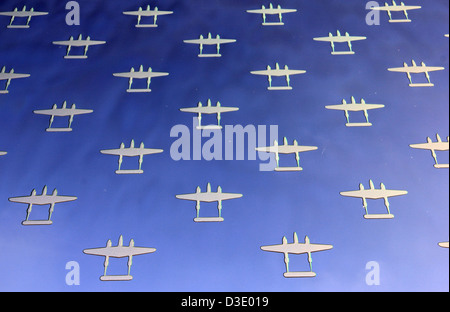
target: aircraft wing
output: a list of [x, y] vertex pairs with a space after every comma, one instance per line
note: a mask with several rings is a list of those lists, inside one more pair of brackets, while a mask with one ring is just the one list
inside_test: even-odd
[[315, 146], [305, 146], [285, 145], [277, 145], [279, 146], [262, 147], [258, 147], [257, 146], [256, 151], [263, 152], [277, 153], [284, 154], [289, 154], [299, 152], [304, 152], [316, 150], [319, 148]]
[[214, 44], [222, 44], [233, 43], [237, 41], [234, 39], [223, 39], [221, 38], [219, 39], [215, 38], [211, 38], [213, 39], [208, 39], [206, 40], [211, 40], [211, 43]]
[[311, 244], [291, 243], [289, 244], [283, 244], [263, 246], [260, 247], [262, 250], [272, 252], [286, 253], [297, 254], [302, 254], [312, 252], [316, 252], [328, 250], [333, 248], [333, 246], [332, 245], [322, 244]]
[[256, 75], [275, 76], [277, 77], [290, 75], [303, 74], [307, 72], [304, 70], [281, 69], [265, 69], [267, 70], [262, 70], [252, 71], [249, 73]]
[[16, 79], [21, 78], [25, 78], [30, 77], [30, 74], [26, 74], [12, 73], [0, 73], [0, 80]]
[[195, 44], [203, 44], [205, 43], [205, 39], [190, 39], [188, 40], [183, 40], [184, 43]]
[[329, 37], [331, 36], [323, 37], [319, 37], [313, 38], [313, 40], [318, 41], [331, 42], [335, 42], [339, 43], [343, 42], [356, 41], [368, 39], [366, 37], [362, 36], [344, 36], [340, 35], [342, 36], [335, 36]]
[[142, 72], [139, 71], [135, 72], [127, 72], [119, 73], [115, 73], [112, 75], [116, 77], [131, 78], [141, 79], [146, 78], [152, 78], [157, 77], [168, 76], [169, 74], [170, 73], [160, 72], [154, 72], [144, 71]]
[[394, 72], [409, 73], [422, 73], [436, 71], [442, 70], [446, 69], [444, 67], [420, 66], [409, 66], [405, 67], [406, 66], [402, 67], [388, 68], [388, 71]]
[[118, 246], [111, 247], [106, 247], [87, 249], [83, 250], [83, 253], [90, 255], [106, 256], [110, 257], [119, 258], [138, 255], [146, 254], [155, 252], [157, 250], [154, 248], [140, 247]]
[[412, 144], [408, 145], [412, 148], [419, 149], [433, 150], [442, 151], [448, 151], [449, 149], [449, 142], [433, 142], [431, 143], [426, 143]]
[[91, 113], [94, 111], [90, 109], [79, 109], [78, 108], [74, 109], [66, 110], [66, 114], [68, 110], [69, 114], [74, 115], [86, 114]]
[[57, 109], [52, 109], [34, 110], [33, 113], [42, 115], [57, 116], [61, 117], [65, 116], [76, 115], [92, 113], [93, 111], [94, 110], [86, 109], [64, 109], [61, 108]]
[[230, 107], [226, 107], [218, 106], [220, 107], [214, 106], [202, 106], [202, 107], [182, 108], [181, 107], [180, 111], [185, 112], [195, 113], [210, 114], [222, 113], [236, 111], [240, 109], [238, 108]]
[[251, 71], [250, 73], [255, 75], [276, 76], [283, 76], [286, 74], [277, 74], [275, 70], [258, 70], [256, 71]]
[[213, 202], [221, 200], [221, 201], [239, 198], [243, 196], [242, 194], [228, 193], [208, 192], [205, 192], [201, 193], [196, 193], [186, 194], [176, 195], [176, 198], [186, 200], [196, 201], [209, 202]]
[[212, 38], [204, 38], [202, 39], [195, 39], [183, 40], [184, 43], [197, 44], [211, 45], [218, 44], [223, 44], [236, 42], [236, 40], [234, 39], [230, 39]]
[[387, 197], [391, 197], [405, 195], [409, 192], [401, 190], [393, 190], [371, 189], [367, 189], [365, 190], [360, 190], [352, 191], [340, 192], [340, 195], [349, 197], [353, 197], [371, 199], [379, 199]]
[[282, 72], [283, 75], [292, 75], [303, 74], [307, 72], [304, 70], [299, 70], [285, 69], [281, 69], [280, 72]]
[[273, 9], [267, 8], [263, 9], [255, 9], [247, 10], [246, 12], [250, 13], [263, 14], [268, 14], [266, 15], [275, 14], [280, 14], [296, 12], [298, 10], [294, 9], [272, 8]]
[[162, 149], [158, 149], [144, 148], [145, 149], [141, 150], [143, 154], [144, 155], [148, 155], [162, 153], [163, 151]]
[[173, 14], [173, 11], [165, 11], [147, 10], [144, 10], [140, 11], [126, 11], [122, 13], [125, 15], [129, 15], [138, 16], [149, 17], [163, 15]]
[[103, 154], [121, 156], [119, 155], [132, 157], [134, 156], [147, 155], [152, 154], [161, 153], [164, 151], [161, 149], [157, 149], [143, 148], [145, 149], [137, 148], [126, 148], [120, 149], [113, 149], [101, 150], [100, 152]]
[[57, 45], [61, 45], [77, 47], [83, 47], [87, 46], [105, 44], [106, 42], [107, 41], [88, 40], [66, 40], [62, 41], [53, 41], [53, 44]]
[[382, 104], [364, 104], [358, 103], [352, 104], [354, 103], [350, 104], [345, 104], [333, 105], [325, 106], [325, 108], [334, 110], [351, 111], [359, 111], [375, 109], [386, 107]]
[[12, 202], [19, 203], [30, 204], [43, 205], [73, 201], [77, 199], [77, 197], [71, 196], [64, 196], [56, 195], [58, 196], [46, 195], [34, 195], [36, 196], [32, 196], [14, 197], [7, 199]]
[[29, 11], [9, 11], [7, 12], [0, 12], [0, 15], [4, 16], [19, 17], [23, 17], [38, 16], [46, 15], [50, 14], [47, 12]]
[[395, 6], [385, 5], [386, 6], [373, 7], [372, 10], [383, 11], [392, 11], [390, 12], [401, 11], [419, 9], [421, 9], [421, 6], [411, 6], [403, 5], [405, 6], [399, 5]]

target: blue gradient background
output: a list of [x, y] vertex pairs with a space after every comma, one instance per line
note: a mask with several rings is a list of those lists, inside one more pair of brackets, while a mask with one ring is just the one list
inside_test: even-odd
[[[51, 14], [31, 19], [29, 30], [7, 29], [8, 17], [0, 17], [0, 65], [32, 77], [12, 81], [9, 94], [0, 96], [0, 149], [9, 152], [0, 158], [0, 291], [449, 291], [449, 252], [436, 244], [449, 239], [449, 170], [435, 170], [430, 152], [411, 149], [408, 144], [424, 142], [438, 132], [444, 140], [449, 134], [448, 38], [448, 1], [407, 1], [424, 7], [410, 13], [412, 24], [389, 24], [385, 13], [381, 15], [381, 26], [366, 26], [365, 1], [278, 1], [283, 7], [299, 9], [297, 13], [284, 15], [285, 27], [262, 27], [260, 16], [244, 12], [268, 3], [253, 0], [137, 1], [81, 1], [81, 26], [66, 26], [66, 1], [1, 1], [0, 12], [25, 5]], [[279, 125], [279, 139], [285, 136], [302, 144], [319, 146], [317, 151], [301, 154], [302, 173], [259, 172], [259, 160], [211, 161], [172, 161], [170, 129], [179, 123], [191, 127], [193, 114], [182, 113], [177, 109], [208, 100], [239, 108], [238, 112], [223, 114], [222, 124]], [[259, 246], [279, 243], [285, 234], [291, 243], [294, 230], [301, 239], [307, 234], [313, 243], [333, 244], [334, 249], [313, 255], [313, 267], [318, 277], [311, 279], [287, 279], [282, 276], [284, 270], [283, 255], [261, 251]], [[104, 246], [109, 238], [115, 245], [122, 234], [126, 245], [132, 237], [137, 246], [156, 247], [156, 253], [133, 258], [132, 282], [100, 282], [104, 258], [84, 255], [82, 249]], [[28, 195], [34, 187], [40, 192], [44, 184], [62, 194], [78, 196], [75, 202], [56, 205], [51, 226], [21, 226], [27, 206], [8, 202], [8, 197]], [[408, 190], [408, 195], [391, 199], [392, 220], [364, 220], [361, 200], [339, 196], [339, 192], [356, 189], [361, 181], [367, 188], [369, 179], [386, 184], [387, 188]], [[243, 198], [224, 202], [222, 223], [195, 224], [195, 203], [175, 199], [176, 194], [193, 192], [198, 184], [204, 189], [208, 181], [228, 192], [243, 193]], [[164, 149], [164, 153], [144, 157], [143, 175], [116, 176], [117, 158], [100, 154], [99, 149], [118, 147], [121, 142], [128, 144], [132, 139], [149, 147]], [[32, 114], [33, 110], [61, 106], [64, 100], [95, 112], [74, 118], [72, 133], [46, 133], [47, 117]], [[372, 128], [345, 128], [345, 114], [323, 108], [353, 96], [387, 107], [369, 112]], [[267, 79], [248, 73], [277, 62], [295, 69], [306, 69], [307, 74], [291, 77], [292, 92], [267, 92]], [[127, 80], [111, 75], [141, 65], [171, 74], [152, 81], [150, 94], [126, 94]], [[406, 76], [385, 70], [413, 60], [435, 66], [444, 66], [446, 70], [430, 74], [434, 88], [409, 88]], [[354, 43], [355, 56], [331, 56], [329, 44], [312, 41], [315, 37], [338, 31], [367, 36], [367, 40]], [[222, 47], [221, 59], [197, 59], [198, 47], [182, 42], [210, 32], [238, 41]], [[89, 48], [87, 60], [64, 60], [65, 48], [50, 43], [81, 34], [108, 44]], [[175, 13], [159, 18], [157, 29], [135, 29], [136, 19], [121, 13], [149, 4]], [[366, 262], [377, 261], [380, 266], [380, 286], [369, 286], [365, 284]], [[80, 263], [80, 286], [68, 286], [65, 282], [67, 261]], [[109, 274], [126, 273], [126, 259], [110, 259]], [[291, 270], [308, 270], [306, 255], [291, 256]], [[31, 218], [46, 218], [48, 208], [35, 206]], [[369, 201], [370, 212], [383, 212], [383, 201]], [[201, 215], [216, 214], [216, 204], [203, 204]], [[294, 164], [294, 156], [280, 159], [282, 165]], [[448, 163], [448, 153], [438, 154], [439, 161]], [[137, 159], [123, 161], [125, 166], [137, 165]]]

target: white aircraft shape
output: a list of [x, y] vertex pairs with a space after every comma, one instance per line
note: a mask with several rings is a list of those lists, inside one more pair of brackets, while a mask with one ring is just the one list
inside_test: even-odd
[[[173, 14], [173, 11], [160, 11], [157, 6], [152, 10], [150, 9], [150, 5], [148, 5], [145, 11], [141, 6], [137, 11], [127, 11], [123, 12], [124, 15], [128, 15], [137, 16], [137, 24], [134, 26], [138, 28], [158, 27], [157, 22], [158, 15], [159, 16]], [[141, 24], [141, 18], [144, 17], [153, 17], [153, 24]]]
[[[411, 22], [408, 15], [408, 11], [411, 10], [421, 9], [421, 6], [415, 6], [405, 5], [402, 1], [400, 5], [397, 5], [395, 1], [392, 1], [392, 5], [389, 5], [386, 1], [384, 6], [376, 6], [372, 8], [372, 10], [379, 11], [386, 11], [389, 17], [389, 22], [392, 23]], [[403, 12], [405, 17], [404, 19], [393, 19], [392, 17], [392, 13], [390, 12]]]
[[[79, 39], [74, 40], [73, 36], [70, 37], [69, 40], [61, 41], [53, 41], [54, 46], [55, 45], [60, 45], [67, 46], [67, 52], [65, 56], [63, 57], [66, 59], [86, 59], [88, 58], [87, 54], [89, 46], [97, 45], [101, 45], [106, 43], [106, 41], [91, 40], [90, 36], [86, 36], [88, 37], [86, 39], [82, 39], [82, 34], [80, 34], [78, 38]], [[70, 52], [72, 47], [85, 47], [84, 50], [84, 54], [82, 55], [70, 55]]]
[[[33, 189], [30, 196], [14, 197], [9, 198], [10, 203], [11, 202], [28, 204], [26, 219], [22, 223], [22, 225], [52, 225], [51, 217], [56, 203], [60, 203], [73, 201], [77, 199], [77, 197], [71, 196], [67, 196], [57, 195], [57, 191], [55, 188], [51, 195], [47, 195], [47, 186], [44, 186], [43, 190], [41, 195], [36, 195], [36, 191], [37, 190]], [[50, 205], [49, 214], [47, 220], [29, 220], [29, 216], [32, 210], [32, 205]]]
[[[269, 85], [267, 89], [270, 90], [292, 90], [292, 87], [290, 85], [290, 76], [294, 75], [303, 74], [307, 72], [304, 70], [295, 70], [289, 69], [287, 65], [285, 65], [283, 69], [280, 69], [279, 63], [275, 63], [275, 69], [273, 69], [268, 65], [266, 70], [261, 70], [253, 71], [249, 72], [254, 75], [260, 75], [267, 76], [268, 78]], [[280, 77], [285, 76], [287, 85], [285, 86], [272, 86], [272, 77], [276, 76], [274, 77]]]
[[[350, 191], [340, 192], [340, 195], [348, 197], [353, 197], [362, 198], [363, 206], [365, 210], [364, 219], [390, 219], [394, 218], [394, 215], [390, 213], [390, 205], [388, 199], [390, 197], [405, 195], [409, 192], [402, 190], [391, 190], [387, 189], [383, 183], [380, 183], [380, 189], [375, 189], [374, 185], [372, 180], [369, 179], [370, 189], [365, 189], [362, 183], [359, 184], [359, 190], [354, 191]], [[369, 214], [367, 208], [367, 199], [384, 199], [385, 206], [387, 210], [387, 214]]]
[[[381, 104], [367, 104], [363, 98], [360, 103], [356, 103], [355, 99], [352, 95], [351, 99], [351, 103], [347, 103], [345, 99], [342, 100], [342, 104], [336, 105], [329, 105], [324, 107], [331, 110], [340, 110], [345, 112], [346, 120], [347, 120], [346, 127], [351, 127], [372, 126], [372, 123], [369, 122], [368, 115], [368, 110], [382, 108], [385, 106]], [[366, 122], [361, 123], [349, 122], [349, 112], [357, 112], [359, 111], [363, 111], [365, 116]]]
[[433, 142], [430, 137], [427, 137], [427, 143], [410, 144], [409, 146], [412, 148], [419, 149], [423, 149], [430, 150], [432, 154], [433, 158], [435, 162], [434, 167], [437, 168], [449, 168], [449, 164], [439, 164], [437, 160], [437, 156], [435, 152], [436, 151], [449, 151], [449, 137], [447, 137], [447, 141], [443, 143], [439, 135], [440, 134], [436, 134], [437, 141]]
[[[211, 192], [211, 183], [208, 183], [206, 192], [201, 192], [200, 186], [197, 186], [195, 193], [175, 195], [177, 199], [195, 201], [196, 203], [196, 218], [194, 218], [194, 222], [220, 222], [225, 220], [221, 215], [222, 205], [222, 201], [227, 200], [240, 198], [244, 195], [235, 193], [223, 193], [222, 189], [219, 185], [216, 192]], [[218, 202], [218, 217], [199, 217], [200, 209], [200, 202]]]
[[[286, 267], [286, 272], [282, 275], [286, 278], [313, 277], [317, 275], [312, 269], [312, 258], [311, 254], [314, 252], [324, 251], [329, 250], [333, 248], [333, 246], [328, 244], [311, 244], [308, 236], [305, 236], [305, 243], [299, 243], [297, 234], [295, 231], [293, 237], [294, 243], [288, 243], [285, 235], [282, 240], [282, 244], [275, 245], [261, 246], [260, 248], [264, 251], [275, 252], [284, 254], [284, 260]], [[301, 271], [291, 272], [289, 269], [289, 254], [308, 254], [308, 262], [310, 267], [310, 271]]]
[[[262, 14], [262, 16], [263, 20], [262, 25], [267, 26], [271, 26], [284, 25], [283, 21], [282, 20], [282, 14], [289, 13], [297, 12], [297, 10], [295, 9], [283, 9], [279, 4], [275, 9], [272, 3], [270, 3], [268, 8], [267, 8], [263, 5], [262, 5], [261, 9], [255, 9], [245, 11], [248, 13], [258, 14]], [[267, 22], [266, 19], [267, 15], [278, 15], [279, 21], [280, 22]]]
[[[33, 113], [41, 115], [47, 115], [51, 116], [48, 128], [45, 130], [48, 132], [68, 132], [72, 131], [71, 124], [72, 126], [73, 119], [75, 115], [88, 114], [94, 111], [90, 109], [78, 109], [75, 104], [72, 104], [71, 108], [67, 108], [67, 101], [63, 101], [62, 108], [57, 108], [56, 104], [53, 105], [52, 109], [34, 110]], [[52, 128], [52, 124], [55, 116], [62, 117], [69, 117], [68, 127]]]
[[[99, 151], [103, 154], [119, 156], [119, 162], [118, 170], [115, 171], [116, 174], [143, 174], [142, 166], [143, 160], [143, 156], [153, 154], [161, 153], [164, 151], [161, 149], [155, 149], [145, 148], [143, 142], [141, 142], [140, 147], [134, 147], [134, 140], [132, 140], [129, 148], [125, 148], [124, 142], [122, 142], [119, 149], [108, 149]], [[121, 165], [124, 157], [134, 157], [139, 156], [139, 170], [121, 170]]]
[[7, 154], [7, 152], [5, 151], [0, 151], [0, 156], [3, 156]]
[[0, 94], [5, 94], [9, 93], [8, 88], [10, 84], [12, 79], [26, 78], [31, 76], [29, 75], [31, 74], [24, 74], [14, 73], [14, 69], [11, 69], [9, 73], [7, 71], [6, 73], [6, 68], [7, 67], [3, 66], [0, 73], [0, 80], [6, 80], [6, 86], [4, 90], [0, 90]]
[[[312, 39], [316, 41], [330, 42], [332, 50], [331, 54], [334, 55], [351, 55], [355, 54], [352, 47], [352, 42], [355, 41], [363, 40], [367, 39], [366, 37], [362, 36], [350, 36], [348, 32], [344, 33], [346, 34], [342, 36], [339, 30], [337, 32], [337, 36], [335, 36], [330, 32], [328, 36], [326, 37], [317, 37]], [[349, 50], [347, 51], [336, 51], [335, 48], [335, 43], [347, 43]]]
[[438, 243], [439, 246], [443, 248], [449, 248], [449, 242], [448, 241], [446, 242], [442, 242]]
[[[198, 102], [198, 107], [185, 108], [181, 108], [180, 111], [185, 112], [194, 113], [198, 114], [198, 126], [195, 128], [200, 130], [205, 129], [214, 130], [223, 128], [220, 124], [221, 118], [221, 114], [227, 112], [231, 112], [239, 110], [239, 108], [233, 107], [225, 107], [221, 106], [220, 102], [216, 102], [216, 106], [212, 106], [210, 98], [207, 100], [207, 106], [203, 106], [201, 102]], [[201, 122], [202, 114], [217, 114], [217, 125], [210, 125], [202, 126]]]
[[[430, 66], [426, 66], [424, 62], [421, 62], [421, 66], [416, 65], [416, 61], [412, 60], [412, 66], [408, 66], [406, 62], [404, 62], [403, 67], [389, 68], [388, 67], [388, 71], [395, 72], [406, 73], [410, 84], [408, 85], [411, 87], [431, 87], [435, 85], [430, 81], [430, 77], [429, 72], [444, 70], [446, 68], [442, 67]], [[428, 82], [429, 83], [412, 83], [412, 79], [411, 75], [412, 73], [417, 74], [424, 73]]]
[[[21, 28], [25, 29], [30, 27], [29, 24], [31, 20], [31, 18], [35, 16], [39, 16], [48, 15], [48, 12], [42, 12], [34, 11], [34, 8], [32, 8], [28, 11], [26, 10], [26, 6], [24, 6], [20, 12], [17, 7], [12, 11], [0, 12], [1, 17], [2, 16], [11, 16], [10, 23], [7, 27], [8, 28]], [[27, 18], [26, 24], [25, 25], [21, 25], [13, 24], [13, 21], [17, 18], [21, 18], [23, 17]]]
[[[299, 143], [295, 140], [293, 141], [293, 145], [289, 145], [285, 136], [283, 145], [279, 145], [276, 139], [273, 146], [265, 147], [257, 147], [255, 151], [262, 152], [275, 153], [276, 165], [275, 171], [283, 172], [294, 171], [301, 171], [304, 169], [300, 165], [300, 160], [299, 153], [304, 152], [313, 151], [319, 148], [315, 146], [302, 146], [297, 144]], [[279, 167], [279, 154], [294, 154], [297, 162], [297, 167]]]
[[[104, 266], [104, 274], [100, 278], [101, 281], [129, 281], [133, 279], [133, 277], [130, 273], [132, 262], [133, 255], [135, 256], [152, 253], [156, 251], [156, 249], [147, 247], [138, 247], [134, 246], [134, 240], [130, 239], [129, 246], [123, 246], [123, 237], [124, 236], [120, 235], [117, 247], [112, 245], [111, 239], [107, 241], [106, 247], [86, 249], [82, 250], [84, 254], [91, 255], [101, 256], [105, 257]], [[109, 263], [109, 257], [116, 258], [121, 258], [128, 257], [128, 263], [127, 261], [128, 271], [126, 275], [107, 275], [107, 270]]]
[[[134, 67], [131, 68], [130, 72], [114, 73], [113, 76], [117, 77], [128, 78], [129, 80], [128, 88], [126, 91], [129, 93], [136, 93], [151, 92], [150, 85], [152, 77], [153, 78], [167, 76], [169, 75], [169, 73], [163, 72], [153, 72], [152, 68], [150, 66], [147, 71], [144, 71], [143, 66], [142, 64], [139, 69], [139, 71], [135, 71]], [[143, 89], [131, 89], [134, 79], [147, 79], [147, 88]]]
[[[208, 33], [207, 39], [202, 36], [204, 35], [200, 35], [199, 39], [197, 39], [183, 40], [184, 43], [193, 44], [198, 44], [200, 49], [200, 54], [199, 52], [198, 57], [219, 57], [223, 56], [220, 53], [221, 44], [233, 43], [237, 41], [234, 39], [222, 39], [219, 34], [214, 38], [213, 39], [211, 33]], [[213, 54], [204, 54], [203, 51], [203, 46], [205, 45], [216, 45], [217, 51], [217, 53]]]

